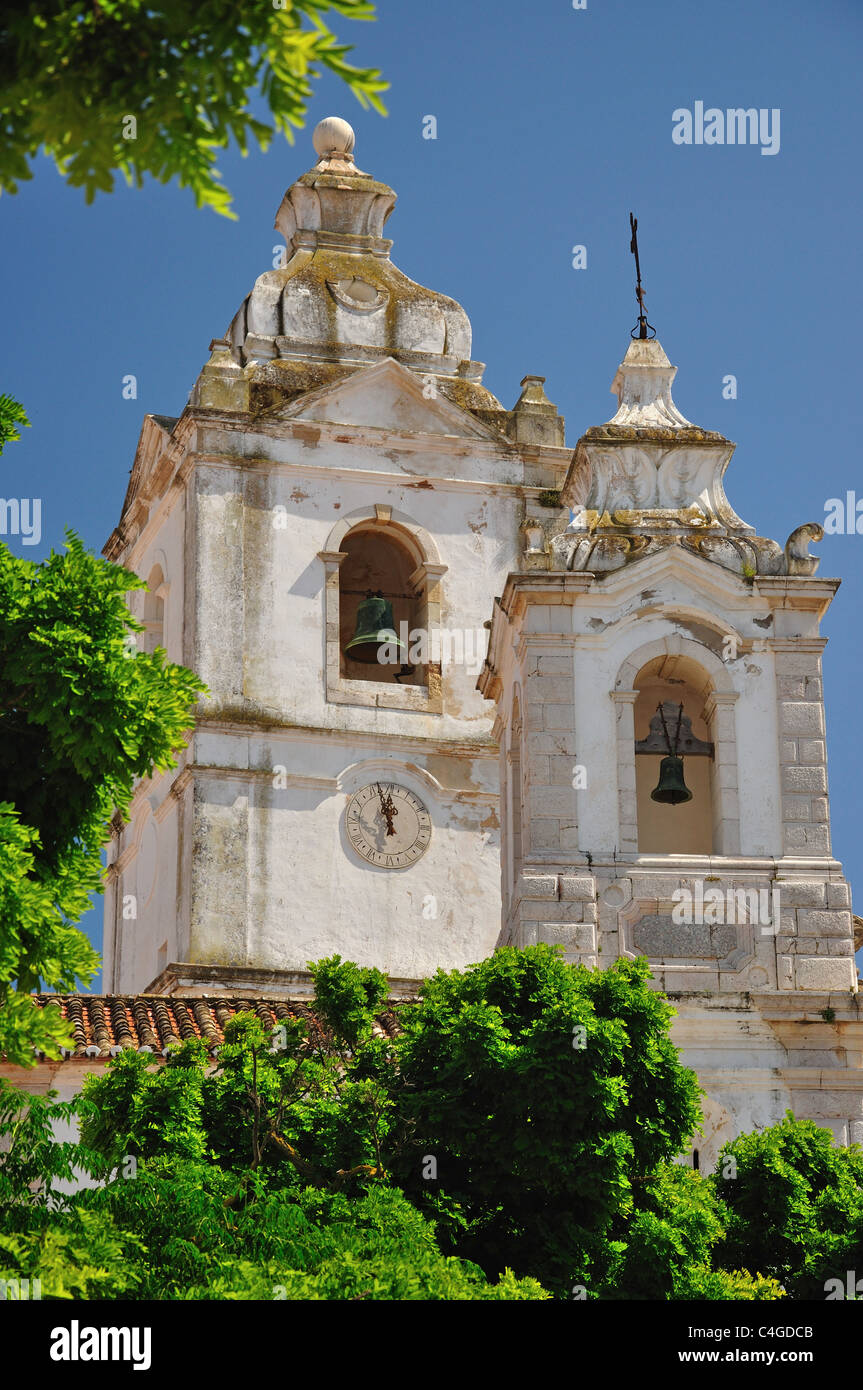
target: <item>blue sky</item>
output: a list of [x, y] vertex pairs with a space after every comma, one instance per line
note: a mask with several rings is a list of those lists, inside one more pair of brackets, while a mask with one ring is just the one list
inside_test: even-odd
[[[119, 186], [88, 208], [43, 158], [17, 196], [0, 200], [7, 312], [2, 387], [26, 403], [34, 427], [3, 456], [3, 495], [42, 498], [42, 544], [6, 538], [16, 552], [38, 559], [72, 526], [98, 551], [117, 521], [144, 413], [179, 414], [214, 336], [221, 336], [251, 284], [273, 261], [273, 218], [286, 186], [315, 162], [308, 129], [325, 114], [343, 114], [357, 130], [357, 165], [394, 186], [400, 198], [387, 227], [396, 263], [410, 276], [463, 302], [473, 322], [473, 357], [487, 363], [486, 384], [510, 408], [524, 373], [544, 374], [548, 395], [566, 416], [568, 443], [613, 412], [609, 386], [636, 319], [627, 213], [636, 210], [649, 317], [678, 372], [674, 397], [687, 418], [738, 441], [725, 483], [731, 504], [759, 533], [781, 541], [804, 520], [824, 520], [826, 499], [863, 490], [857, 380], [861, 301], [861, 8], [858, 0], [726, 0], [708, 5], [687, 0], [592, 0], [580, 11], [568, 0], [464, 4], [464, 0], [381, 0], [376, 24], [333, 23], [341, 37], [356, 44], [355, 61], [380, 67], [390, 82], [387, 118], [362, 110], [334, 79], [322, 79], [294, 147], [279, 139], [266, 154], [227, 152], [218, 162], [235, 196], [236, 223], [195, 208], [190, 193], [149, 182], [141, 192]], [[858, 834], [863, 536], [825, 537], [820, 573], [844, 580], [823, 629], [830, 640], [825, 659], [834, 851], [863, 895], [863, 852]], [[701, 101], [706, 108], [752, 107], [781, 112], [779, 153], [765, 156], [757, 146], [674, 144], [672, 113]], [[121, 397], [126, 374], [138, 377], [138, 400]], [[574, 245], [587, 247], [587, 268], [572, 269]], [[738, 399], [722, 399], [727, 374], [737, 377]], [[436, 116], [437, 139], [423, 139], [423, 117]], [[100, 945], [101, 908], [85, 924]]]

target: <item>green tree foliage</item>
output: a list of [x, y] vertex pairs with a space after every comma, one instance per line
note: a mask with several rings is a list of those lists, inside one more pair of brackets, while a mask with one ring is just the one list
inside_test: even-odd
[[7, 443], [20, 440], [20, 425], [29, 426], [30, 421], [22, 404], [6, 393], [0, 395], [0, 453], [1, 455]]
[[774, 1278], [750, 1275], [746, 1270], [716, 1268], [719, 1245], [725, 1233], [726, 1214], [711, 1180], [680, 1164], [663, 1162], [645, 1179], [636, 1184], [636, 1197], [630, 1213], [618, 1215], [609, 1232], [602, 1280], [596, 1293], [601, 1299], [682, 1300], [743, 1300], [772, 1301], [782, 1297], [782, 1288]]
[[[620, 959], [607, 971], [568, 965], [553, 947], [537, 946], [522, 950], [507, 948], [466, 971], [439, 972], [424, 987], [420, 1005], [403, 1013], [404, 1031], [398, 1043], [398, 1101], [411, 1129], [410, 1147], [395, 1157], [396, 1178], [415, 1199], [452, 1214], [456, 1249], [488, 1268], [510, 1266], [520, 1273], [529, 1271], [553, 1289], [602, 1286], [608, 1276], [614, 1223], [633, 1214], [641, 1181], [682, 1149], [700, 1117], [695, 1074], [683, 1067], [668, 1034], [672, 1009], [663, 996], [649, 989], [647, 963]], [[423, 1178], [424, 1155], [437, 1160], [437, 1184]]]
[[[109, 1170], [129, 1155], [145, 1160], [211, 1161], [238, 1177], [233, 1200], [241, 1205], [246, 1184], [259, 1172], [274, 1186], [308, 1183], [337, 1192], [358, 1181], [386, 1180], [381, 1151], [392, 1146], [394, 1113], [372, 1071], [382, 1051], [372, 1033], [375, 1018], [371, 1008], [361, 1023], [351, 989], [366, 982], [373, 1000], [381, 989], [379, 972], [343, 966], [343, 987], [337, 990], [353, 1041], [334, 1027], [326, 1030], [298, 1019], [287, 1020], [270, 1036], [255, 1014], [239, 1013], [228, 1023], [215, 1067], [204, 1044], [194, 1038], [173, 1049], [165, 1067], [154, 1067], [149, 1056], [129, 1051], [121, 1054], [103, 1076], [86, 1078], [85, 1094], [89, 1106], [82, 1133], [89, 1151], [100, 1151]], [[331, 975], [339, 968], [328, 961], [324, 970]]]
[[724, 1146], [719, 1157], [714, 1185], [727, 1210], [727, 1232], [719, 1252], [724, 1265], [742, 1264], [778, 1278], [791, 1298], [824, 1299], [826, 1281], [838, 1278], [844, 1285], [848, 1270], [863, 1278], [863, 1152], [859, 1145], [836, 1147], [831, 1132], [809, 1120], [796, 1120], [789, 1112], [783, 1122], [752, 1134], [742, 1135]]
[[61, 1194], [100, 1163], [100, 1157], [69, 1137], [58, 1136], [74, 1122], [79, 1102], [58, 1102], [53, 1092], [45, 1096], [26, 1094], [0, 1078], [0, 1280], [40, 1280], [42, 1298], [131, 1297], [141, 1280], [131, 1255], [137, 1248], [134, 1236], [117, 1230], [112, 1219], [66, 1202]]
[[216, 1161], [242, 1177], [230, 1203], [245, 1211], [251, 1176], [292, 1191], [298, 1180], [343, 1197], [396, 1182], [442, 1232], [447, 1252], [482, 1267], [491, 1280], [509, 1267], [567, 1295], [575, 1284], [595, 1298], [777, 1298], [776, 1281], [713, 1268], [712, 1252], [724, 1233], [723, 1210], [709, 1181], [672, 1161], [699, 1120], [697, 1084], [668, 1038], [671, 1006], [648, 986], [646, 964], [620, 961], [603, 973], [569, 965], [550, 946], [501, 951], [468, 972], [441, 973], [426, 985], [422, 1004], [400, 1008], [395, 1038], [375, 1026], [385, 1008], [387, 981], [381, 973], [332, 957], [313, 966], [316, 1025], [280, 1024], [275, 1050], [257, 1018], [239, 1016], [229, 1025], [216, 1070], [204, 1076], [205, 1050], [195, 1041], [180, 1046], [160, 1073], [132, 1053], [122, 1058], [86, 1092], [95, 1107], [84, 1136], [114, 1164], [135, 1153], [149, 1164], [179, 1154], [192, 1162]]
[[[62, 1140], [57, 1132], [69, 1127], [76, 1113], [76, 1101], [60, 1102], [49, 1096], [31, 1094], [20, 1090], [0, 1077], [0, 1133], [4, 1138], [0, 1163], [0, 1210], [29, 1213], [51, 1205], [51, 1195], [55, 1182], [74, 1182], [77, 1162], [86, 1162], [86, 1150], [71, 1137]], [[98, 1155], [91, 1156], [98, 1163]]]
[[[230, 1205], [236, 1177], [212, 1164], [153, 1159], [142, 1166], [134, 1180], [119, 1179], [89, 1200], [99, 1214], [139, 1234], [146, 1248], [137, 1266], [141, 1274], [140, 1297], [159, 1299], [482, 1299], [539, 1298], [547, 1296], [534, 1280], [516, 1281], [510, 1273], [491, 1285], [477, 1267], [440, 1253], [432, 1224], [394, 1187], [377, 1185], [348, 1194], [297, 1184], [275, 1187], [262, 1172], [245, 1186], [245, 1201], [237, 1210]], [[136, 1265], [135, 1249], [128, 1257]]]
[[[0, 189], [14, 194], [20, 181], [31, 178], [30, 160], [43, 148], [71, 185], [84, 188], [88, 204], [98, 191], [111, 192], [116, 171], [140, 188], [144, 175], [192, 189], [196, 203], [230, 215], [230, 197], [215, 166], [216, 153], [233, 139], [245, 155], [251, 135], [265, 148], [276, 130], [291, 139], [293, 128], [302, 125], [315, 78], [324, 70], [340, 78], [361, 104], [384, 111], [379, 94], [388, 87], [376, 69], [355, 67], [346, 59], [351, 47], [339, 42], [323, 18], [331, 11], [350, 20], [373, 20], [375, 12], [370, 0], [273, 0], [239, 6], [226, 0], [176, 0], [163, 5], [127, 0], [7, 0], [0, 21]], [[255, 97], [272, 119], [271, 125], [253, 115], [249, 101]]]
[[[194, 1038], [172, 1049], [165, 1064], [129, 1049], [87, 1082], [80, 1100], [81, 1143], [50, 1146], [49, 1119], [69, 1120], [73, 1109], [35, 1098], [0, 1101], [0, 1277], [39, 1278], [59, 1296], [191, 1299], [233, 1298], [512, 1299], [549, 1297], [600, 1299], [772, 1300], [782, 1296], [791, 1257], [774, 1258], [775, 1222], [765, 1195], [746, 1186], [761, 1171], [743, 1152], [774, 1151], [770, 1133], [735, 1141], [744, 1184], [738, 1189], [674, 1162], [698, 1121], [698, 1087], [668, 1038], [670, 1005], [648, 987], [646, 963], [620, 961], [604, 972], [569, 965], [549, 946], [503, 951], [464, 972], [440, 973], [427, 984], [422, 1002], [398, 1007], [396, 1028], [384, 1028], [386, 981], [380, 973], [333, 957], [312, 967], [317, 994], [313, 1009], [268, 1031], [254, 1012], [234, 1016], [216, 1058]], [[803, 1124], [783, 1159], [787, 1176], [811, 1185], [810, 1167], [834, 1176], [823, 1182], [816, 1219], [838, 1236], [858, 1186], [845, 1170], [860, 1159], [829, 1148], [829, 1134]], [[100, 1184], [66, 1199], [55, 1190], [75, 1163]], [[811, 1220], [802, 1235], [808, 1249], [820, 1251]]]
[[89, 893], [102, 890], [101, 851], [115, 807], [126, 814], [136, 780], [171, 767], [191, 721], [191, 706], [203, 686], [191, 672], [167, 661], [163, 649], [151, 654], [134, 650], [134, 633], [143, 629], [126, 607], [125, 594], [146, 585], [134, 574], [88, 553], [78, 538], [68, 533], [66, 553], [52, 553], [40, 563], [21, 559], [0, 543], [0, 1004], [0, 1052], [19, 1065], [32, 1065], [35, 1046], [53, 1056], [68, 1034], [56, 1010], [37, 1008], [27, 996], [42, 980], [51, 989], [72, 990], [78, 979], [88, 982], [98, 968], [98, 957], [75, 924], [89, 906]]
[[[41, 1278], [43, 1297], [190, 1299], [539, 1299], [549, 1297], [534, 1279], [517, 1280], [508, 1271], [491, 1283], [477, 1266], [439, 1251], [434, 1225], [391, 1184], [375, 1162], [337, 1169], [338, 1155], [346, 1145], [352, 1159], [376, 1155], [376, 1117], [365, 1080], [351, 1080], [355, 1056], [349, 1039], [295, 1022], [270, 1037], [255, 1014], [239, 1014], [229, 1023], [216, 1067], [203, 1045], [193, 1040], [173, 1050], [164, 1068], [132, 1050], [120, 1055], [103, 1076], [89, 1078], [77, 1107], [82, 1119], [82, 1146], [57, 1145], [56, 1155], [44, 1154], [46, 1119], [67, 1119], [72, 1108], [27, 1098], [0, 1106], [0, 1278]], [[328, 969], [333, 1008], [345, 1011], [357, 1043], [370, 1037], [355, 996], [357, 991], [376, 997], [375, 973], [348, 967], [338, 982], [331, 962]], [[41, 1164], [53, 1178], [69, 1178], [73, 1161], [103, 1184], [67, 1198], [28, 1187]]]

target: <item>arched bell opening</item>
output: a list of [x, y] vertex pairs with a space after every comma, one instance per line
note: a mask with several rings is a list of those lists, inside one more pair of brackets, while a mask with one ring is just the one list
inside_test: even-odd
[[416, 576], [424, 558], [414, 553], [415, 547], [395, 537], [392, 527], [360, 526], [346, 535], [340, 545], [346, 556], [339, 569], [339, 618], [341, 674], [349, 679], [401, 685], [423, 685], [426, 678], [423, 646], [409, 635], [425, 626], [425, 597], [422, 579], [418, 589]]
[[638, 692], [634, 707], [636, 805], [639, 854], [712, 854], [718, 851], [714, 778], [714, 737], [707, 711], [713, 683], [707, 673], [690, 657], [661, 655], [642, 667], [633, 685]]

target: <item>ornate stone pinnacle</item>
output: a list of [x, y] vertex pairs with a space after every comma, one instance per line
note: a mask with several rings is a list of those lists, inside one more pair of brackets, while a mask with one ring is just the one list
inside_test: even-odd
[[609, 423], [645, 428], [678, 429], [692, 428], [691, 424], [677, 408], [672, 399], [671, 388], [677, 370], [669, 361], [658, 340], [632, 340], [612, 384], [611, 390], [618, 398], [618, 410]]

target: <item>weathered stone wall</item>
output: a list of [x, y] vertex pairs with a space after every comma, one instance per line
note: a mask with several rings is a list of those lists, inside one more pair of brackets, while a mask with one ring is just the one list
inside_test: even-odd
[[[524, 733], [522, 765], [522, 856], [515, 883], [504, 880], [504, 939], [520, 946], [545, 941], [562, 945], [567, 960], [606, 967], [618, 956], [647, 957], [654, 982], [680, 1005], [672, 1034], [709, 1094], [704, 1134], [698, 1142], [701, 1165], [709, 1169], [721, 1144], [735, 1133], [780, 1120], [788, 1108], [828, 1126], [842, 1143], [858, 1136], [863, 1118], [863, 1067], [849, 887], [830, 852], [818, 622], [830, 581], [786, 580], [764, 596], [671, 548], [613, 576], [548, 572], [511, 576], [496, 613], [492, 647], [482, 686], [496, 699], [502, 742], [510, 737], [515, 692]], [[639, 854], [635, 794], [635, 682], [646, 663], [660, 661], [664, 679], [702, 669], [706, 717], [714, 747], [714, 854]], [[709, 891], [759, 893], [769, 917], [704, 913], [688, 922], [674, 918], [682, 888], [695, 900]], [[779, 633], [769, 638], [780, 603]], [[515, 788], [503, 809], [511, 817]]]
[[[138, 784], [132, 804], [129, 823], [113, 836], [107, 850], [108, 871], [104, 907], [103, 968], [104, 989], [133, 990], [149, 983], [169, 959], [183, 958], [189, 935], [183, 935], [189, 889], [183, 883], [188, 843], [183, 769], [188, 755], [181, 752], [177, 769]], [[181, 487], [169, 491], [144, 517], [142, 527], [122, 563], [146, 579], [158, 564], [164, 577], [164, 618], [162, 642], [169, 660], [194, 666], [187, 611], [188, 585], [186, 540], [189, 511], [185, 489]], [[138, 619], [143, 615], [145, 594], [137, 590], [129, 596], [130, 609]], [[153, 468], [160, 466], [157, 450], [152, 459]]]
[[[112, 851], [119, 867], [110, 911], [136, 890], [143, 819], [153, 816], [158, 882], [134, 921], [117, 927], [106, 977], [119, 990], [143, 989], [172, 960], [291, 970], [335, 951], [398, 976], [419, 976], [482, 958], [494, 948], [500, 933], [499, 779], [492, 708], [475, 688], [493, 599], [520, 558], [525, 495], [562, 479], [570, 456], [559, 446], [513, 445], [446, 400], [426, 400], [406, 369], [386, 363], [314, 397], [313, 418], [189, 417], [176, 465], [183, 505], [171, 522], [167, 496], [129, 549], [127, 562], [143, 573], [164, 527], [173, 526], [167, 618], [170, 656], [192, 666], [208, 685], [181, 781], [139, 790], [132, 825]], [[338, 545], [354, 524], [394, 527], [426, 560], [429, 608], [445, 631], [460, 633], [464, 658], [446, 660], [432, 700], [420, 687], [328, 679], [333, 582], [338, 587]], [[434, 824], [430, 848], [411, 869], [386, 871], [359, 860], [345, 835], [344, 812], [351, 793], [380, 778], [409, 787], [427, 806]], [[341, 423], [360, 412], [364, 424]]]
[[830, 854], [829, 813], [827, 795], [827, 767], [821, 662], [823, 639], [797, 642], [774, 641], [777, 681], [782, 789], [783, 846], [785, 854], [813, 856]]

